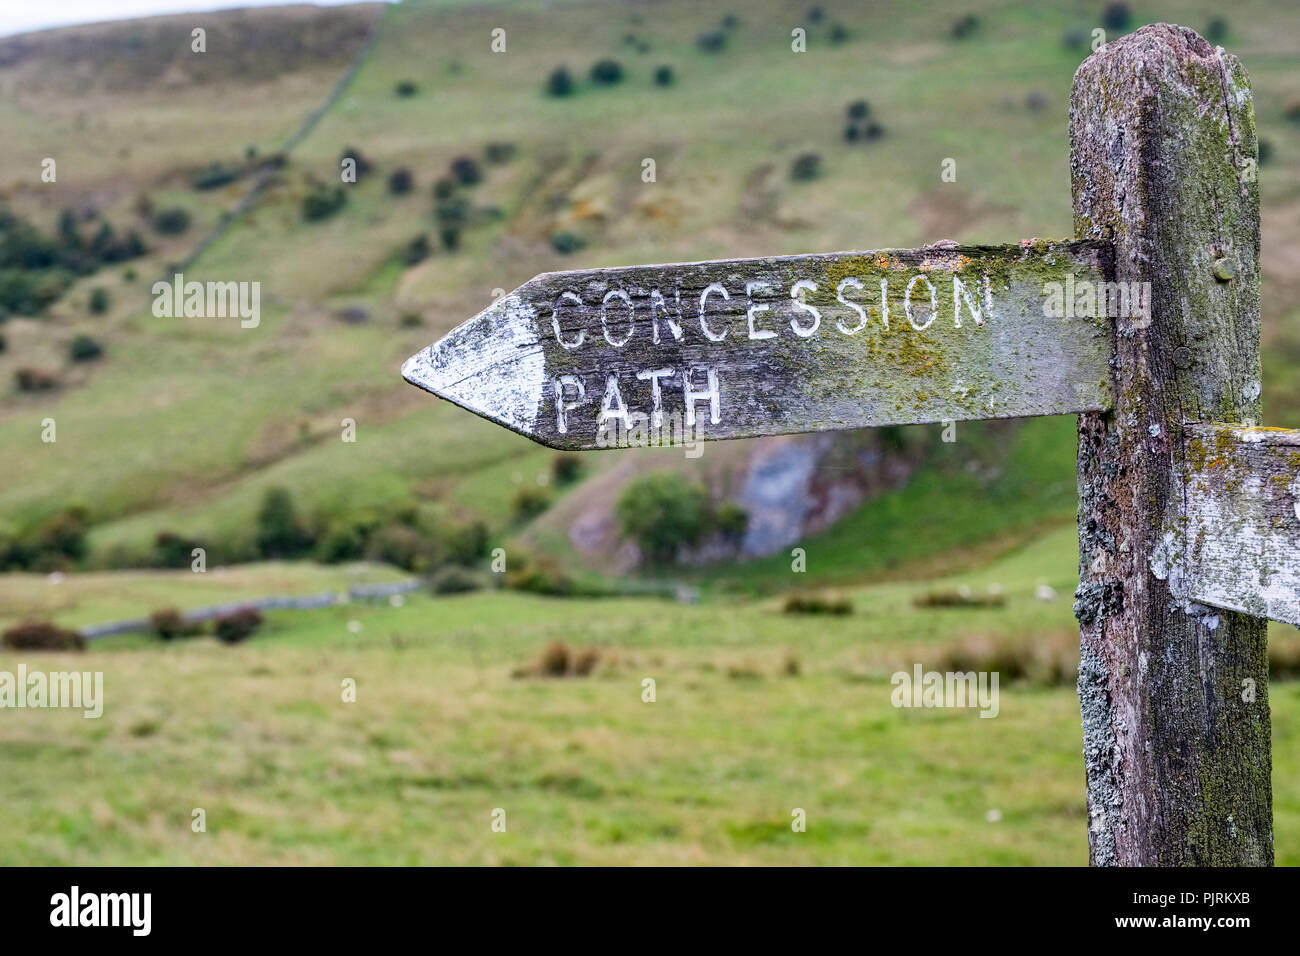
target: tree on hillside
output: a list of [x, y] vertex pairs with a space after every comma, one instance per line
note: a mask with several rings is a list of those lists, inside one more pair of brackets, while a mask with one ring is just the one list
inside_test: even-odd
[[261, 555], [270, 558], [290, 558], [302, 554], [311, 544], [310, 538], [298, 517], [289, 490], [273, 486], [265, 492], [257, 517], [257, 544]]
[[616, 504], [615, 513], [621, 533], [637, 542], [646, 558], [652, 563], [661, 564], [675, 560], [682, 547], [697, 544], [710, 528], [710, 512], [708, 491], [702, 484], [690, 482], [676, 474], [661, 472], [634, 480], [625, 487]]

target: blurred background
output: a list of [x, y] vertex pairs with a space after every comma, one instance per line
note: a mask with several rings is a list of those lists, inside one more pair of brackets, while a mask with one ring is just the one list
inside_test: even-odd
[[[1076, 583], [1074, 418], [898, 428], [708, 444], [697, 458], [669, 448], [560, 455], [405, 385], [400, 362], [539, 272], [629, 264], [1072, 235], [1067, 132], [1070, 79], [1095, 42], [1163, 19], [1191, 27], [1240, 57], [1253, 79], [1263, 221], [1265, 422], [1300, 426], [1300, 7], [1279, 1], [1051, 4], [986, 0], [944, 4], [698, 0], [275, 5], [13, 31], [130, 11], [48, 3], [45, 20], [0, 22], [0, 203], [0, 666], [103, 671], [105, 711], [0, 711], [0, 863], [1086, 864], [1087, 847], [1072, 594]], [[1276, 861], [1300, 863], [1300, 635], [1278, 624], [1271, 632]], [[1000, 713], [892, 708], [889, 675], [915, 666], [1000, 672]], [[159, 317], [152, 286], [179, 271], [186, 281], [260, 283], [260, 319]], [[493, 809], [506, 810], [507, 832], [491, 831]]]

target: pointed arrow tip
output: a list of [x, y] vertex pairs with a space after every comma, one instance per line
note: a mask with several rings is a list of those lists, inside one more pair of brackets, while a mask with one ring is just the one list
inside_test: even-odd
[[534, 310], [515, 293], [501, 299], [436, 342], [406, 359], [400, 371], [405, 381], [536, 440], [534, 427], [545, 384], [545, 362], [536, 326]]

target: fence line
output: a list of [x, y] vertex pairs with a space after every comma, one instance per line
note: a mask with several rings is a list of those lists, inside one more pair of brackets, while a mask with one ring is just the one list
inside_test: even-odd
[[[342, 592], [329, 591], [307, 596], [276, 596], [229, 602], [200, 608], [182, 613], [183, 619], [192, 622], [206, 621], [241, 608], [253, 608], [259, 610], [309, 610], [344, 604], [357, 600], [374, 600], [417, 591], [423, 585], [423, 581], [415, 579], [385, 584], [353, 586]], [[82, 637], [89, 640], [129, 633], [147, 632], [152, 628], [148, 617], [118, 621], [79, 629]]]

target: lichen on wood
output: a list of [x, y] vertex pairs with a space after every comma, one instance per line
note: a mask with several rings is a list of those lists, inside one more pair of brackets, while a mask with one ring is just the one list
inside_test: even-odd
[[586, 270], [539, 275], [406, 362], [402, 372], [409, 381], [547, 445], [575, 450], [720, 439], [873, 426], [1070, 413], [1110, 407], [1110, 320], [1105, 312], [1053, 311], [1051, 292], [1101, 284], [1107, 243], [1041, 240], [1022, 244], [854, 252]]
[[1175, 477], [1186, 484], [1185, 511], [1176, 534], [1182, 546], [1176, 571], [1178, 588], [1186, 600], [1300, 625], [1300, 431], [1213, 423], [1187, 425], [1184, 441], [1189, 450]]
[[[1114, 411], [1080, 415], [1078, 453], [1080, 582], [1076, 605], [1084, 664], [1080, 677], [1092, 862], [1121, 865], [1259, 865], [1273, 862], [1265, 621], [1234, 611], [1219, 612], [1173, 593], [1169, 580], [1180, 572], [1187, 525], [1179, 468], [1199, 454], [1184, 423], [1210, 420], [1259, 421], [1259, 195], [1246, 161], [1257, 151], [1248, 79], [1237, 60], [1186, 28], [1157, 23], [1108, 44], [1084, 62], [1076, 74], [1071, 105], [1071, 174], [1077, 237], [1113, 242], [1115, 281], [1151, 283], [1151, 321], [1115, 323]], [[1226, 257], [1237, 267], [1229, 281], [1222, 278]]]

